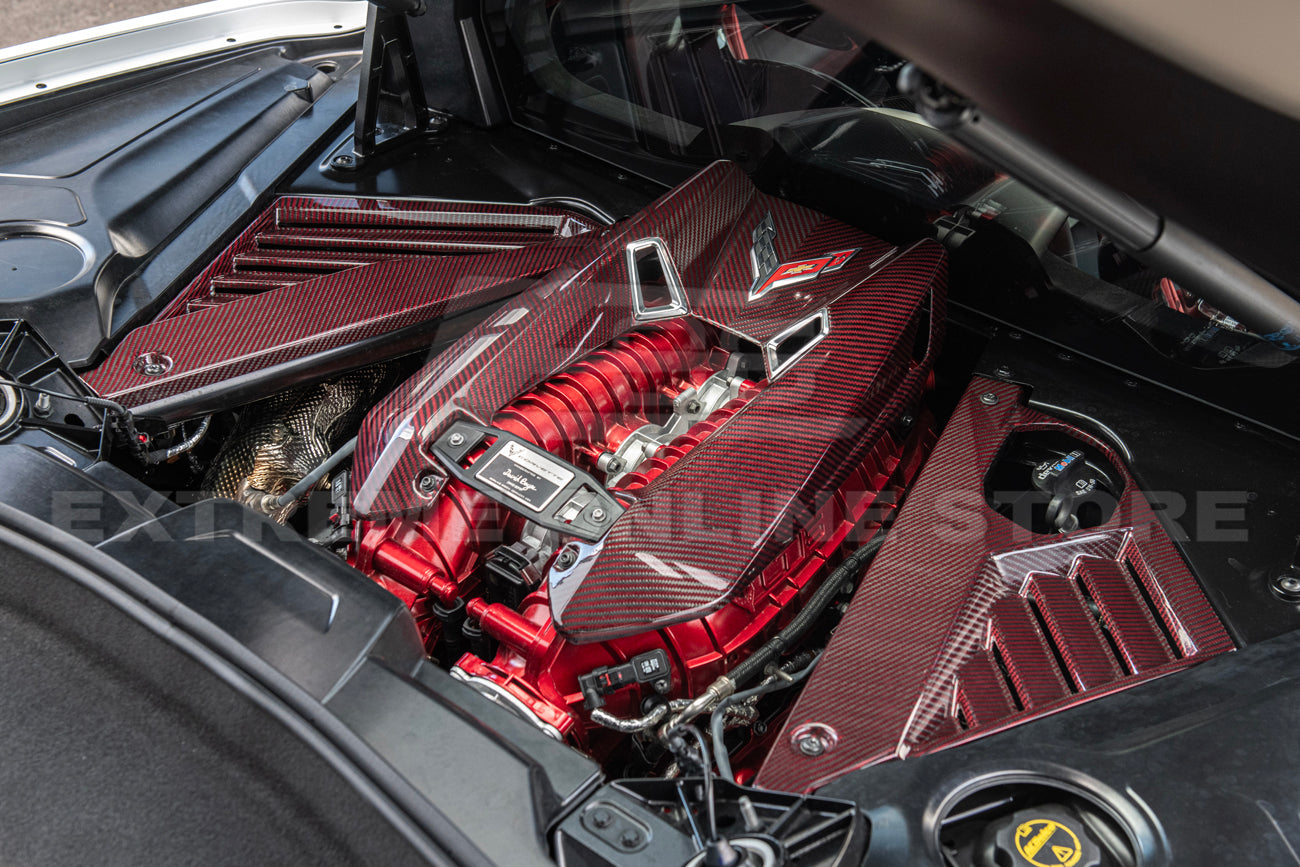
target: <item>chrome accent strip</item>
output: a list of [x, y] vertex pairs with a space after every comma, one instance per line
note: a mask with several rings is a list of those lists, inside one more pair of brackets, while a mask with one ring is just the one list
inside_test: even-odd
[[874, 260], [868, 265], [868, 269], [873, 272], [876, 270], [900, 250], [896, 245]]
[[587, 200], [572, 196], [551, 196], [530, 199], [529, 204], [535, 206], [546, 206], [577, 211], [596, 220], [607, 227], [618, 221], [601, 207]]

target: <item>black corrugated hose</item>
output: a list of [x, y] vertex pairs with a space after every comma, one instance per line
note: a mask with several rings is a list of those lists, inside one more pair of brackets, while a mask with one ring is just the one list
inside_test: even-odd
[[811, 626], [820, 618], [843, 588], [846, 581], [856, 581], [862, 570], [882, 547], [886, 537], [883, 530], [855, 551], [830, 573], [799, 613], [778, 633], [729, 673], [728, 677], [739, 686], [761, 673], [769, 663], [779, 658], [788, 649], [796, 645]]

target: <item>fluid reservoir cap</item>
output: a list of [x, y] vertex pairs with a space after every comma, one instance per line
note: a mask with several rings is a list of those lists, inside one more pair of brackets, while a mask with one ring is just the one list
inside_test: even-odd
[[985, 867], [1098, 867], [1101, 863], [1101, 849], [1089, 835], [1086, 827], [1075, 812], [1061, 805], [1045, 804], [1016, 812], [990, 825], [985, 831], [983, 851]]
[[1067, 454], [1044, 461], [1036, 466], [1031, 476], [1034, 486], [1039, 490], [1050, 495], [1073, 496], [1081, 496], [1092, 492], [1098, 485], [1097, 475], [1088, 465], [1083, 451], [1076, 449]]

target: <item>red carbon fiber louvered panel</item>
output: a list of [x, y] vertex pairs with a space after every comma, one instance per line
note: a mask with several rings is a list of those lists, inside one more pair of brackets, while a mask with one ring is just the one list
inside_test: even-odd
[[1018, 595], [1001, 598], [990, 607], [990, 635], [991, 645], [1001, 657], [1020, 702], [1024, 707], [1033, 708], [1042, 707], [1065, 696], [1068, 690], [1060, 668], [1053, 658], [1052, 651], [1037, 624], [1026, 600]]
[[1077, 567], [1080, 580], [1090, 593], [1108, 630], [1115, 636], [1115, 644], [1121, 653], [1123, 663], [1128, 670], [1141, 673], [1162, 665], [1173, 658], [1170, 646], [1160, 635], [1149, 608], [1141, 599], [1131, 580], [1117, 562], [1091, 558], [1080, 558]]
[[1079, 690], [1095, 689], [1112, 682], [1122, 675], [1119, 666], [1106, 647], [1104, 638], [1075, 583], [1061, 576], [1035, 573], [1030, 576], [1028, 597], [1034, 601], [1041, 612], [1055, 645], [1059, 648], [1068, 672]]
[[962, 725], [974, 726], [1002, 719], [1014, 711], [1011, 695], [1004, 680], [987, 654], [975, 654], [960, 670], [955, 679], [956, 704], [961, 713]]
[[[131, 408], [286, 362], [480, 306], [513, 294], [510, 281], [549, 270], [570, 257], [574, 241], [535, 246], [507, 253], [436, 260], [390, 260], [333, 274], [143, 326], [130, 333], [101, 366], [84, 378], [98, 392]], [[134, 369], [134, 360], [144, 352], [161, 352], [174, 360], [174, 366], [166, 375], [149, 377]]]
[[[257, 277], [267, 281], [273, 275], [257, 271], [259, 267], [277, 267], [274, 273], [289, 283], [301, 282], [314, 276], [400, 255], [437, 255], [498, 252], [583, 233], [596, 228], [590, 222], [558, 210], [519, 205], [421, 200], [367, 199], [329, 197], [281, 197], [261, 215], [163, 310], [160, 320], [184, 314], [210, 302], [219, 287], [235, 285], [246, 291], [257, 291]], [[276, 263], [277, 252], [284, 256]]]
[[[130, 333], [102, 365], [84, 377], [97, 392], [134, 407], [499, 300], [518, 290], [501, 288], [517, 278], [538, 275], [558, 265], [599, 237], [588, 222], [553, 209], [451, 202], [285, 198], [274, 203], [168, 306], [157, 320]], [[173, 360], [173, 368], [162, 376], [145, 376], [133, 363], [144, 352], [162, 353]]]
[[[1018, 386], [976, 379], [964, 396], [826, 651], [757, 777], [757, 785], [780, 790], [810, 790], [849, 770], [885, 760], [935, 750], [1112, 692], [1232, 649], [1231, 640], [1119, 457], [1106, 444], [1064, 423], [1024, 406]], [[1101, 450], [1120, 471], [1126, 488], [1111, 518], [1101, 527], [1056, 537], [1037, 536], [1000, 516], [984, 503], [983, 480], [1003, 443], [1014, 431], [1062, 431]], [[788, 741], [793, 729], [813, 723], [830, 727], [839, 736], [835, 748], [816, 758], [802, 755]], [[1002, 714], [994, 712], [1001, 691], [1019, 703]], [[987, 676], [992, 670], [1003, 680], [994, 691]]]

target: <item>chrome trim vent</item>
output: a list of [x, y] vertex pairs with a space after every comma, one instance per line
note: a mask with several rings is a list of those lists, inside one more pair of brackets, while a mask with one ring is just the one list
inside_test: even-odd
[[639, 321], [652, 321], [686, 315], [690, 310], [680, 276], [664, 241], [656, 236], [631, 242], [626, 247], [627, 264], [635, 317]]
[[769, 381], [774, 381], [788, 369], [806, 355], [829, 334], [831, 326], [829, 312], [826, 308], [822, 308], [810, 315], [792, 324], [776, 335], [763, 346]]

